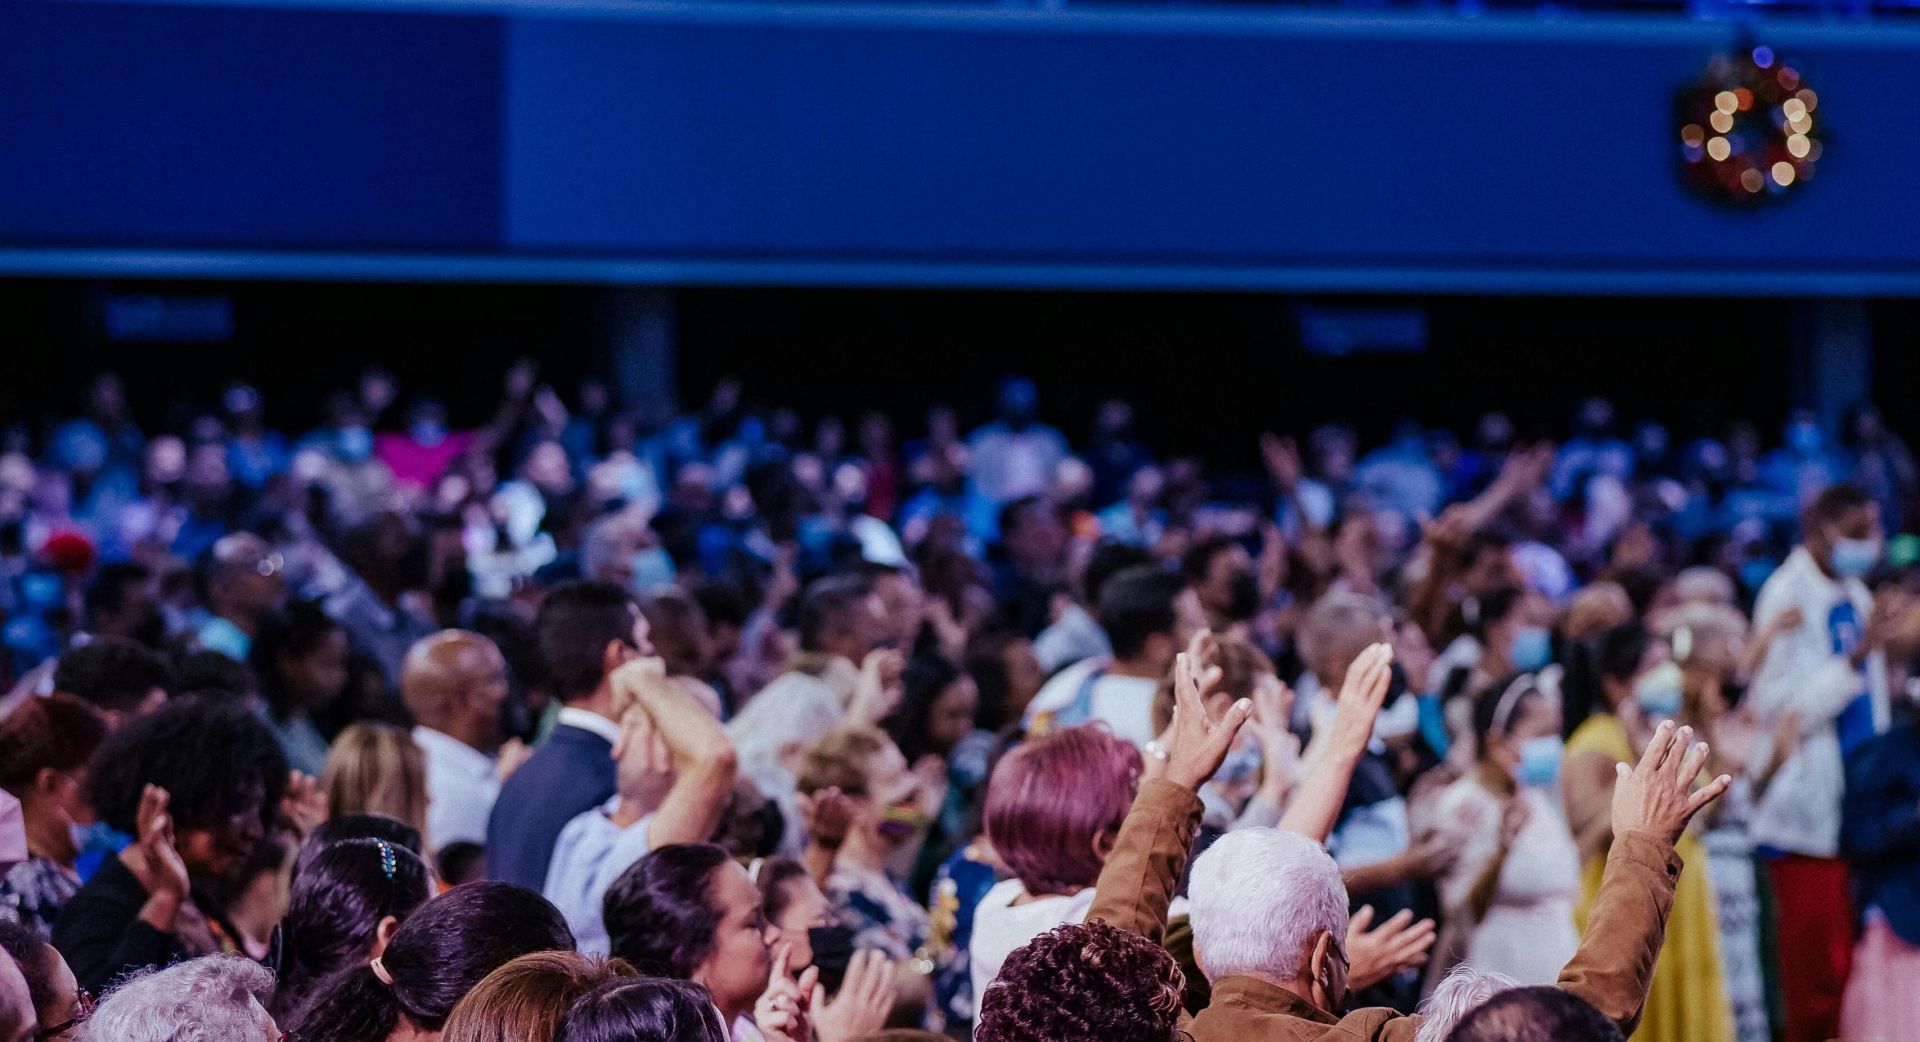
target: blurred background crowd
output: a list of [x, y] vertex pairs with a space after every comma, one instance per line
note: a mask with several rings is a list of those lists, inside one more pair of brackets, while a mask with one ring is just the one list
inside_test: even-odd
[[[1087, 432], [1050, 427], [1046, 402], [1073, 391], [1005, 378], [991, 414], [801, 416], [770, 389], [723, 381], [699, 409], [642, 419], [592, 379], [562, 394], [525, 361], [505, 372], [496, 410], [476, 426], [378, 369], [325, 396], [321, 427], [282, 431], [259, 391], [238, 379], [160, 428], [135, 422], [129, 385], [100, 374], [74, 414], [8, 431], [0, 448], [0, 635], [9, 686], [0, 714], [0, 784], [19, 806], [0, 909], [72, 973], [39, 1028], [71, 1030], [79, 993], [187, 955], [240, 955], [194, 969], [316, 1038], [398, 1039], [399, 1024], [464, 1038], [455, 1004], [508, 964], [572, 981], [572, 997], [643, 989], [658, 1009], [690, 1001], [671, 981], [697, 981], [731, 1037], [852, 1039], [891, 1025], [969, 1038], [988, 987], [1034, 938], [1085, 918], [1144, 769], [1165, 758], [1176, 656], [1200, 631], [1214, 634], [1222, 695], [1251, 700], [1252, 720], [1203, 786], [1200, 843], [1278, 822], [1327, 754], [1350, 666], [1374, 643], [1392, 645], [1392, 678], [1326, 838], [1362, 939], [1404, 944], [1348, 1002], [1414, 1013], [1461, 968], [1519, 985], [1552, 984], [1579, 947], [1613, 842], [1614, 764], [1638, 759], [1665, 720], [1693, 727], [1732, 788], [1679, 839], [1682, 874], [1637, 1039], [1678, 1042], [1910, 1038], [1920, 1019], [1920, 678], [1920, 472], [1908, 447], [1865, 405], [1835, 431], [1798, 412], [1777, 433], [1742, 424], [1688, 442], [1599, 398], [1570, 404], [1563, 430], [1523, 432], [1497, 413], [1462, 431], [1401, 422], [1378, 444], [1339, 424], [1268, 434], [1235, 458], [1166, 457], [1138, 435], [1126, 401], [1104, 402]], [[1205, 978], [1174, 931], [1167, 947], [1186, 962], [1186, 1008], [1205, 1008]], [[575, 948], [638, 966], [636, 980], [548, 951]], [[1200, 388], [1187, 423], [1209, 422]]]

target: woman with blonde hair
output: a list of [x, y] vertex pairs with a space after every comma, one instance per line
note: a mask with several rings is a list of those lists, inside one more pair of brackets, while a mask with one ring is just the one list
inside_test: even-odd
[[635, 976], [635, 970], [625, 961], [594, 958], [571, 951], [547, 951], [523, 955], [494, 970], [459, 1001], [443, 1028], [442, 1042], [551, 1042], [563, 1016], [576, 1000], [607, 981]]
[[344, 729], [332, 744], [320, 782], [327, 798], [329, 818], [369, 813], [387, 815], [419, 830], [425, 829], [427, 800], [424, 755], [406, 730], [386, 724], [361, 721]]

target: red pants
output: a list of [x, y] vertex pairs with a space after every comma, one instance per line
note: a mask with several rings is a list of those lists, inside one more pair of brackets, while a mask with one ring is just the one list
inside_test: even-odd
[[1788, 854], [1767, 863], [1777, 909], [1777, 948], [1784, 1012], [1784, 1042], [1825, 1042], [1838, 1037], [1840, 1011], [1851, 964], [1854, 919], [1846, 864], [1841, 860]]

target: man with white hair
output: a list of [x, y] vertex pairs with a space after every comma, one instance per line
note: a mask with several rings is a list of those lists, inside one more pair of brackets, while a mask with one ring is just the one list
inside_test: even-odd
[[1422, 1023], [1415, 1035], [1414, 1042], [1445, 1042], [1455, 1025], [1473, 1011], [1498, 994], [1521, 986], [1517, 980], [1499, 973], [1480, 973], [1462, 964], [1448, 974], [1421, 1005]]
[[[1212, 983], [1212, 1003], [1192, 1021], [1190, 1033], [1197, 1042], [1312, 1042], [1324, 1038], [1355, 1042], [1412, 1042], [1424, 1019], [1381, 1007], [1346, 1011], [1351, 964], [1346, 952], [1347, 895], [1334, 860], [1309, 838], [1264, 828], [1230, 832], [1194, 863], [1189, 898], [1195, 959]], [[1694, 815], [1724, 791], [1731, 779], [1723, 775], [1696, 793], [1691, 791], [1708, 751], [1670, 721], [1661, 725], [1636, 768], [1620, 765], [1613, 805], [1614, 842], [1586, 937], [1559, 977], [1558, 986], [1590, 1003], [1629, 1035], [1640, 1018], [1682, 864], [1672, 846]], [[1188, 855], [1200, 809], [1198, 798], [1176, 773], [1145, 781], [1101, 876], [1091, 916], [1157, 940], [1164, 931], [1168, 901]]]
[[238, 954], [202, 957], [130, 979], [106, 997], [86, 1021], [83, 1038], [89, 1042], [279, 1042], [282, 1034], [263, 1004], [272, 995], [273, 974], [254, 961]]

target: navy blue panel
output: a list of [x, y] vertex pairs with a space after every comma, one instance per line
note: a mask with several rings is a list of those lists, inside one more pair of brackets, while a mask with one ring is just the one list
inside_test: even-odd
[[11, 0], [0, 4], [0, 239], [10, 244], [139, 245], [350, 249], [485, 248], [496, 241], [499, 216], [499, 21], [488, 17], [336, 11], [72, 4]]
[[1815, 269], [1893, 266], [1910, 271], [1920, 259], [1910, 184], [1920, 161], [1920, 93], [1897, 87], [1916, 65], [1915, 40], [1889, 47], [1863, 33], [1771, 37], [1804, 60], [1829, 141], [1818, 179], [1785, 205], [1736, 213], [1688, 196], [1676, 178], [1672, 96], [1732, 34], [1727, 27], [1674, 22], [1670, 32], [1490, 28], [1435, 17], [1363, 26], [1285, 15], [1212, 23], [1192, 18], [1057, 18], [705, 18], [669, 13], [617, 22], [579, 17], [516, 17], [510, 38], [508, 239], [518, 249], [746, 256], [1259, 266], [1313, 264], [1542, 264], [1562, 269], [1784, 265]]

